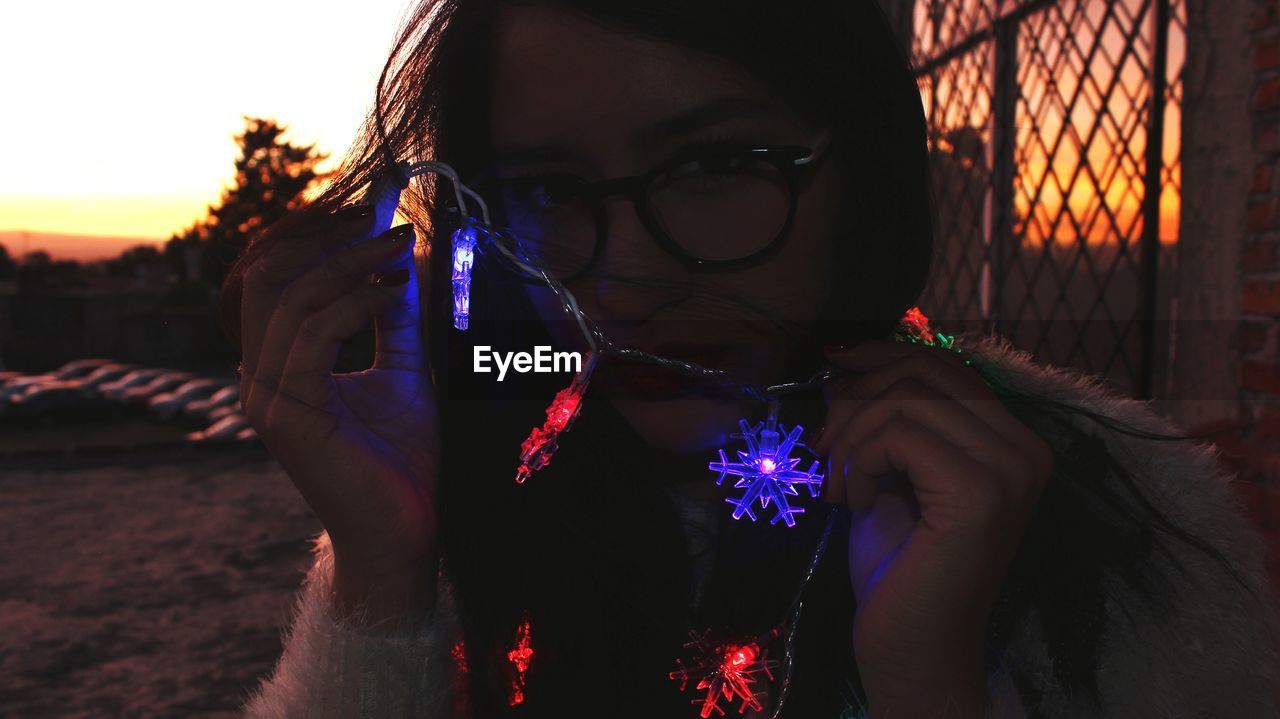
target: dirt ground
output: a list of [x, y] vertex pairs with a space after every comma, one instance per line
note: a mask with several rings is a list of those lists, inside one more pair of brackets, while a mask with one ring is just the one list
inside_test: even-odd
[[280, 631], [287, 623], [294, 596], [309, 562], [308, 542], [321, 528], [277, 464], [262, 447], [153, 449], [106, 457], [5, 458], [0, 464], [0, 713], [7, 717], [231, 717], [280, 654]]

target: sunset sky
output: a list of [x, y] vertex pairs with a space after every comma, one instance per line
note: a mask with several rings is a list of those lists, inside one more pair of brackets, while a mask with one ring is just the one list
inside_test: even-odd
[[[0, 95], [5, 107], [0, 120], [0, 241], [14, 256], [42, 248], [55, 256], [84, 260], [112, 256], [137, 241], [161, 242], [201, 217], [231, 181], [236, 148], [232, 136], [242, 128], [244, 114], [273, 118], [291, 127], [290, 140], [315, 144], [335, 160], [345, 151], [373, 97], [375, 84], [400, 20], [413, 0], [311, 0], [223, 0], [214, 4], [130, 0], [108, 3], [73, 0], [61, 3], [8, 3], [0, 17]], [[1051, 164], [1061, 183], [1050, 183], [1040, 195], [1031, 217], [1055, 217], [1065, 200], [1080, 217], [1097, 216], [1102, 202], [1126, 227], [1137, 217], [1141, 190], [1129, 184], [1134, 173], [1114, 172], [1096, 143], [1086, 152], [1067, 143]], [[1175, 241], [1179, 198], [1170, 188], [1162, 202], [1162, 239]], [[1084, 154], [1105, 182], [1102, 194], [1086, 182], [1066, 183]], [[1175, 108], [1166, 124], [1166, 158], [1176, 166], [1180, 130]], [[1047, 158], [1029, 153], [1020, 178], [1028, 187], [1039, 183]], [[969, 125], [969, 101], [947, 106], [947, 126]], [[1083, 230], [1091, 242], [1115, 240], [1108, 224], [1089, 223]], [[1170, 68], [1181, 67], [1184, 46], [1179, 32], [1170, 37]], [[1095, 109], [1082, 102], [1072, 119], [1083, 129], [1090, 127]], [[1131, 62], [1124, 69], [1124, 84], [1136, 89], [1145, 79]], [[1053, 232], [1059, 242], [1074, 243], [1077, 230], [1065, 223]], [[1119, 91], [1109, 99], [1117, 118], [1129, 117]], [[1028, 228], [1028, 241], [1045, 234], [1042, 221]], [[1109, 76], [1105, 54], [1094, 57], [1103, 75]], [[1027, 193], [1020, 193], [1018, 212], [1027, 213]], [[986, 82], [976, 76], [959, 83]]]
[[[230, 182], [236, 149], [231, 136], [243, 127], [242, 115], [270, 116], [288, 125], [294, 141], [315, 144], [335, 157], [345, 150], [373, 96], [374, 86], [408, 0], [221, 0], [215, 3], [129, 0], [108, 3], [70, 0], [56, 3], [8, 2], [0, 14], [0, 94], [4, 107], [0, 119], [0, 241], [16, 255], [24, 249], [13, 242], [13, 231], [162, 241], [199, 218]], [[120, 243], [104, 239], [76, 245], [65, 239], [48, 248], [53, 254], [81, 259], [118, 253]], [[27, 249], [42, 249], [34, 239]]]

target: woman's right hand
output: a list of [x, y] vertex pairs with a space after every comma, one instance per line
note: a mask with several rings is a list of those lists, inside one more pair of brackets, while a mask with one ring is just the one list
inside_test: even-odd
[[[373, 215], [369, 206], [352, 206], [325, 217], [302, 217], [297, 227], [278, 238], [245, 273], [241, 309], [242, 350], [241, 399], [249, 421], [325, 527], [334, 551], [334, 604], [341, 613], [365, 623], [391, 622], [427, 614], [435, 604], [437, 520], [434, 501], [439, 462], [439, 433], [437, 407], [426, 356], [412, 225], [402, 225], [372, 238]], [[376, 353], [372, 368], [359, 372], [333, 374], [341, 343], [361, 329], [371, 317], [375, 320]]]

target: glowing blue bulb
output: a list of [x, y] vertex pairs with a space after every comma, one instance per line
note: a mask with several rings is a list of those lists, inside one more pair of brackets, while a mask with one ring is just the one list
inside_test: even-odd
[[471, 273], [474, 261], [477, 236], [475, 228], [467, 223], [453, 233], [452, 275], [453, 321], [454, 327], [460, 330], [466, 330], [469, 325], [469, 306]]
[[803, 508], [791, 506], [787, 496], [799, 495], [798, 486], [808, 486], [811, 497], [818, 497], [824, 476], [816, 472], [820, 464], [816, 459], [807, 471], [795, 469], [802, 459], [790, 456], [793, 449], [804, 445], [798, 441], [804, 429], [796, 425], [782, 439], [782, 432], [786, 430], [771, 419], [753, 427], [744, 420], [739, 421], [742, 433], [731, 435], [745, 440], [748, 449], [736, 452], [740, 461], [730, 463], [723, 449], [719, 450], [720, 460], [709, 462], [708, 469], [718, 472], [717, 485], [721, 485], [727, 475], [739, 477], [733, 487], [746, 490], [740, 497], [725, 500], [734, 507], [732, 514], [734, 519], [740, 519], [745, 515], [755, 522], [756, 516], [751, 506], [758, 500], [762, 508], [768, 508], [772, 502], [776, 512], [770, 523], [784, 522], [790, 527], [795, 525], [795, 515], [804, 512]]

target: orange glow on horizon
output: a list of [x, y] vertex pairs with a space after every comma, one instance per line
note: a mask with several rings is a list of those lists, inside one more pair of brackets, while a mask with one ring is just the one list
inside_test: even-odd
[[[147, 0], [110, 3], [70, 0], [62, 3], [17, 3], [7, 7], [0, 45], [0, 97], [5, 98], [6, 112], [0, 114], [0, 137], [6, 138], [4, 171], [0, 177], [0, 240], [12, 254], [21, 253], [23, 232], [31, 238], [28, 250], [44, 249], [56, 257], [81, 258], [109, 251], [116, 245], [104, 238], [131, 238], [159, 244], [201, 219], [233, 179], [234, 135], [244, 128], [244, 115], [275, 119], [290, 129], [286, 137], [297, 144], [313, 144], [332, 158], [318, 169], [330, 170], [351, 142], [369, 106], [377, 79], [408, 0], [373, 0], [367, 3], [233, 0], [197, 4]], [[35, 246], [44, 235], [59, 235], [46, 247]], [[281, 42], [259, 42], [275, 35]]]
[[[1013, 204], [1016, 235], [1028, 246], [1116, 243], [1140, 244], [1143, 231], [1147, 133], [1146, 107], [1152, 88], [1142, 64], [1151, 62], [1151, 19], [1136, 8], [1144, 0], [1120, 0], [1113, 14], [1103, 0], [1083, 0], [1045, 8], [1020, 21], [1016, 43], [1017, 96], [1015, 102]], [[977, 188], [990, 183], [995, 46], [989, 38], [920, 77], [920, 87], [936, 149], [959, 160], [961, 176], [950, 178], [970, 197], [959, 200], [958, 211], [971, 213]], [[1163, 164], [1159, 193], [1159, 240], [1166, 246], [1177, 242], [1181, 205], [1181, 90], [1179, 77], [1185, 62], [1185, 7], [1175, 1], [1167, 40], [1166, 76], [1170, 84], [1164, 105]], [[972, 33], [990, 26], [995, 9], [979, 0], [961, 0], [936, 4], [918, 3], [915, 10], [916, 56], [934, 57]], [[935, 7], [943, 12], [936, 27], [928, 11]], [[950, 145], [952, 136], [962, 143], [957, 149]]]
[[[289, 126], [292, 141], [315, 144], [332, 158], [319, 169], [332, 169], [360, 124], [399, 19], [412, 0], [378, 0], [353, 10], [349, 3], [305, 3], [295, 0], [266, 4], [237, 0], [211, 5], [184, 5], [152, 0], [131, 0], [123, 6], [72, 0], [57, 5], [26, 3], [13, 6], [7, 27], [14, 28], [0, 45], [0, 64], [25, 70], [0, 75], [0, 91], [10, 111], [0, 115], [0, 136], [23, 139], [6, 147], [6, 173], [0, 173], [0, 242], [13, 254], [44, 248], [56, 257], [86, 258], [113, 256], [122, 237], [158, 244], [200, 219], [230, 182], [235, 149], [230, 137], [242, 127], [241, 115], [269, 116]], [[1051, 223], [1065, 206], [1079, 219], [1110, 209], [1123, 236], [1136, 243], [1141, 233], [1142, 166], [1144, 129], [1112, 128], [1129, 140], [1125, 169], [1117, 174], [1104, 170], [1111, 161], [1098, 146], [1076, 147], [1068, 140], [1051, 160], [1019, 137], [1019, 173], [1014, 204], [1029, 244], [1118, 241], [1108, 222], [1094, 221], [1077, 228], [1068, 222]], [[1118, 43], [1108, 35], [1090, 70], [1104, 86], [1115, 73], [1119, 90], [1106, 97], [1093, 88], [1068, 119], [1052, 112], [1038, 119], [1046, 143], [1069, 118], [1073, 128], [1087, 128], [1104, 108], [1121, 117], [1123, 104], [1145, 81], [1139, 68], [1127, 62], [1112, 70], [1103, 54], [1119, 56]], [[927, 103], [938, 102], [942, 111], [933, 123], [946, 128], [981, 127], [991, 108], [966, 98], [977, 84], [989, 82], [985, 60], [933, 88], [921, 87]], [[1169, 103], [1165, 131], [1166, 181], [1161, 189], [1160, 238], [1166, 244], [1176, 243], [1180, 209], [1180, 120], [1176, 103]], [[243, 17], [255, 16], [255, 26], [290, 27], [290, 36], [315, 38], [317, 47], [343, 43], [343, 52], [310, 52], [301, 71], [282, 76], [274, 68], [298, 66], [298, 45], [255, 46], [253, 53], [231, 53], [228, 42], [243, 34]], [[1181, 68], [1186, 50], [1181, 32], [1170, 32], [1168, 66]], [[1071, 187], [1068, 181], [1082, 161], [1099, 172], [1100, 189], [1083, 176]], [[1070, 68], [1052, 77], [1062, 93], [1073, 90]], [[1047, 172], [1052, 177], [1031, 205], [1032, 184]], [[61, 235], [55, 246], [37, 246], [45, 235]], [[30, 236], [28, 248], [12, 238]]]

